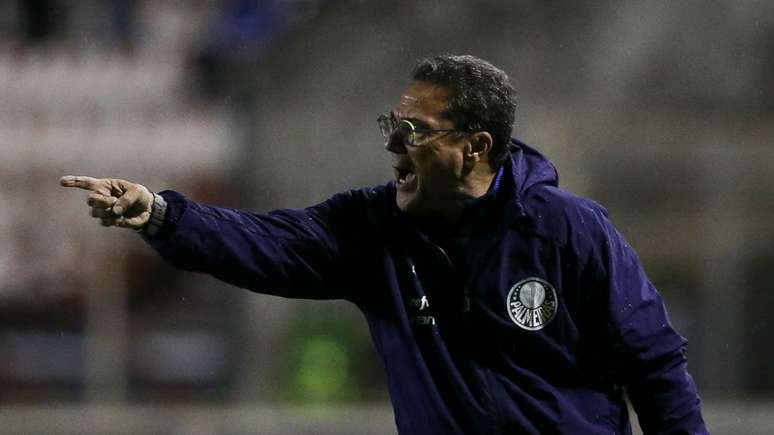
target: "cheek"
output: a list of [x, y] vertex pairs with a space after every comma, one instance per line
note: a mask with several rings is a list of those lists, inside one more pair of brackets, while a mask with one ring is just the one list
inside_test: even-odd
[[455, 153], [435, 154], [432, 159], [430, 159], [422, 166], [423, 170], [421, 174], [426, 181], [431, 181], [435, 184], [448, 184], [461, 178], [462, 170], [462, 158]]

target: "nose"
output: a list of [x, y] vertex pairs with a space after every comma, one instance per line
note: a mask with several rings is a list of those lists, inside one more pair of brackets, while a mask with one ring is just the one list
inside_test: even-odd
[[393, 133], [385, 145], [385, 149], [390, 152], [397, 154], [403, 154], [408, 153], [404, 142], [399, 135]]

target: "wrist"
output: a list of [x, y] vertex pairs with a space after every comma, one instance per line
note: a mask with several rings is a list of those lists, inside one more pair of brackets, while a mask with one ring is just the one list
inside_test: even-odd
[[167, 208], [167, 204], [163, 197], [156, 193], [152, 193], [153, 197], [149, 219], [139, 231], [152, 237], [156, 235], [164, 224]]

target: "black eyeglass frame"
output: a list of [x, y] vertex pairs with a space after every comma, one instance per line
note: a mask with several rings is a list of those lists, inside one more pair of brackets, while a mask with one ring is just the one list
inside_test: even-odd
[[403, 123], [408, 126], [407, 130], [403, 135], [404, 139], [400, 142], [405, 146], [406, 145], [413, 147], [421, 146], [421, 143], [417, 143], [417, 133], [421, 134], [439, 132], [471, 132], [470, 130], [464, 129], [419, 129], [410, 121], [405, 119], [397, 121], [392, 114], [386, 113], [381, 115], [376, 119], [385, 141], [385, 147], [389, 147], [390, 142]]

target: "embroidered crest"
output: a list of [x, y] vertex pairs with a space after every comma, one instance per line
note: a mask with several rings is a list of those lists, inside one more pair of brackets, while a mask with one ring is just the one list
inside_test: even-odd
[[558, 310], [558, 301], [556, 292], [553, 286], [544, 280], [537, 278], [528, 278], [514, 284], [507, 295], [507, 309], [511, 319], [521, 328], [532, 331], [540, 330], [554, 318]]

